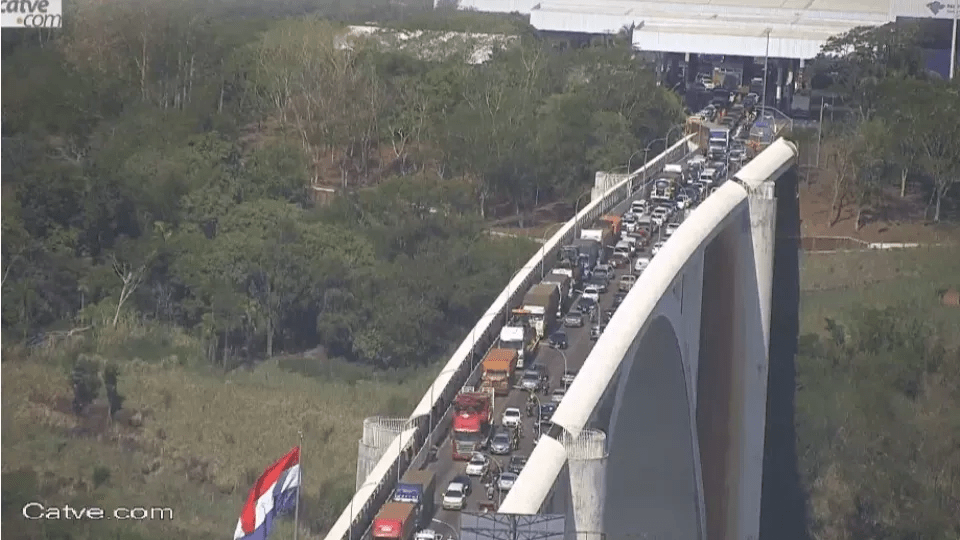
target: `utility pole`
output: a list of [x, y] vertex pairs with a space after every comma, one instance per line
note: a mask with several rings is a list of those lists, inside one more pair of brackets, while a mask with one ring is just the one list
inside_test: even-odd
[[958, 20], [958, 15], [960, 15], [960, 0], [954, 0], [953, 9], [952, 40], [951, 41], [950, 70], [949, 79], [953, 81], [956, 72], [957, 46]]
[[764, 71], [763, 84], [761, 114], [761, 120], [764, 116], [765, 108], [767, 104], [766, 101], [767, 84], [768, 80], [769, 62], [770, 36], [773, 28], [768, 28], [765, 30], [766, 34], [766, 50], [764, 60]]

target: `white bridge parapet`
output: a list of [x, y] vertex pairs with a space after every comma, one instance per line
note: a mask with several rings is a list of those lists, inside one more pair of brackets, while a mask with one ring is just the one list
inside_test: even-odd
[[[706, 199], [677, 229], [635, 283], [592, 350], [551, 419], [554, 429], [540, 438], [520, 476], [498, 510], [506, 514], [536, 514], [543, 510], [563, 470], [568, 464], [576, 532], [617, 538], [629, 532], [660, 537], [742, 540], [758, 538], [763, 456], [776, 211], [774, 182], [796, 165], [797, 150], [793, 144], [780, 138]], [[613, 397], [611, 418], [602, 421], [596, 414]], [[587, 428], [603, 421], [607, 435]]]

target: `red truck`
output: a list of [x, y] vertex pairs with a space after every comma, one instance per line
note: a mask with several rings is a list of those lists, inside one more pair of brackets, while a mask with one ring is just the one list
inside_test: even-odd
[[490, 387], [476, 392], [474, 388], [465, 387], [455, 398], [452, 425], [453, 444], [451, 445], [454, 460], [469, 460], [474, 452], [481, 451], [489, 436], [494, 405], [494, 389]]
[[371, 528], [372, 538], [383, 540], [410, 540], [415, 532], [417, 519], [417, 505], [412, 503], [396, 502], [387, 502], [381, 508], [374, 520]]

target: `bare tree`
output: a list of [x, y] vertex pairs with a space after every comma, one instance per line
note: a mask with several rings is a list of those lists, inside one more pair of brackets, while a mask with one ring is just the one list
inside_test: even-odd
[[834, 170], [833, 183], [833, 194], [831, 206], [831, 216], [829, 226], [834, 226], [839, 220], [849, 192], [849, 185], [854, 177], [855, 171], [854, 155], [855, 151], [854, 142], [848, 138], [836, 137], [827, 144], [826, 162], [831, 165]]
[[112, 324], [115, 328], [117, 326], [121, 309], [124, 304], [137, 289], [142, 282], [148, 266], [147, 264], [135, 265], [119, 261], [116, 257], [113, 257], [113, 267], [114, 271], [121, 280], [122, 285], [114, 318]]

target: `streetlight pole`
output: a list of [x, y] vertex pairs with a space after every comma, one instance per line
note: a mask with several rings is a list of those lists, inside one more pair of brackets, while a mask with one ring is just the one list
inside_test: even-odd
[[631, 155], [628, 160], [627, 167], [627, 171], [628, 175], [633, 173], [632, 166], [632, 159], [638, 155], [643, 150], [638, 150], [632, 154]]
[[[564, 363], [564, 374], [565, 376], [568, 371], [568, 360], [565, 354], [562, 350], [558, 349], [556, 350], [559, 352], [563, 359]], [[566, 390], [566, 387], [563, 388]]]
[[[350, 513], [349, 519], [350, 519], [349, 525], [348, 540], [354, 540], [354, 531], [353, 527], [355, 519], [354, 508], [353, 503], [355, 496], [350, 499], [349, 513]], [[366, 482], [360, 486], [357, 490], [359, 493], [364, 487], [371, 486], [376, 486], [376, 482]]]
[[641, 186], [645, 188], [647, 181], [647, 176], [648, 154], [650, 150], [654, 143], [662, 141], [666, 141], [666, 138], [660, 138], [650, 141], [644, 150], [644, 164], [643, 169], [642, 182]]
[[442, 525], [448, 528], [452, 534], [451, 538], [454, 540], [459, 540], [460, 537], [456, 528], [455, 528], [450, 524], [444, 521], [440, 520], [434, 517], [431, 521], [438, 524]]
[[769, 59], [770, 37], [773, 28], [768, 28], [765, 30], [766, 36], [766, 51], [764, 59], [764, 70], [763, 85], [761, 113], [761, 119], [763, 119], [766, 106], [767, 78], [769, 69]]
[[[500, 464], [492, 455], [488, 454], [484, 454], [488, 459], [490, 463], [496, 465], [497, 469], [497, 477], [502, 476], [502, 469]], [[502, 500], [502, 492], [500, 489], [498, 480], [494, 481], [495, 488], [497, 492], [497, 506], [498, 510]]]
[[[429, 413], [428, 434], [428, 438], [433, 431], [433, 410], [435, 402], [435, 398], [434, 394], [435, 384], [431, 384], [430, 389], [430, 402], [431, 404]], [[437, 376], [438, 378], [445, 374], [449, 373], [453, 373], [457, 371], [457, 367], [453, 369], [450, 369], [441, 371]]]
[[675, 130], [679, 128], [680, 129], [684, 128], [686, 126], [683, 124], [678, 124], [670, 129], [667, 133], [665, 139], [666, 139], [665, 144], [666, 148], [668, 149], [670, 148], [669, 139], [671, 133]]
[[531, 391], [531, 395], [537, 404], [537, 410], [536, 415], [534, 419], [534, 424], [537, 428], [537, 436], [538, 438], [543, 435], [543, 429], [541, 420], [542, 416], [542, 403], [538, 395], [537, 396], [535, 391]]
[[815, 166], [819, 168], [820, 153], [821, 149], [822, 135], [822, 131], [823, 115], [826, 104], [822, 97], [819, 117], [818, 130], [818, 134], [816, 156], [816, 162]]
[[561, 227], [565, 225], [565, 223], [557, 223], [550, 227], [545, 230], [543, 235], [541, 239], [541, 280], [543, 280], [545, 275], [545, 269], [546, 265], [544, 260], [545, 256], [545, 250], [546, 240], [547, 234], [557, 228]]
[[[412, 421], [408, 419], [404, 421], [404, 422], [398, 435], [398, 457], [401, 457], [405, 449], [405, 445], [403, 445], [403, 434], [408, 428]], [[397, 481], [399, 484], [401, 477], [401, 468], [399, 464], [400, 462], [398, 458], [397, 473]]]
[[580, 200], [585, 196], [591, 193], [591, 189], [583, 193], [576, 199], [575, 206], [574, 221], [575, 219], [574, 230], [574, 239], [576, 239], [578, 234], [578, 224], [576, 218], [579, 212], [579, 208]]

